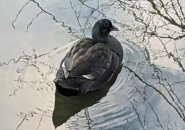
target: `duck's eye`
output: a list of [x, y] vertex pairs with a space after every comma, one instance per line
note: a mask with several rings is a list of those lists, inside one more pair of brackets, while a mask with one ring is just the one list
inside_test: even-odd
[[104, 28], [112, 28], [112, 24], [109, 22], [104, 24]]
[[109, 26], [108, 22], [107, 24], [104, 24], [105, 29], [106, 28], [110, 27]]

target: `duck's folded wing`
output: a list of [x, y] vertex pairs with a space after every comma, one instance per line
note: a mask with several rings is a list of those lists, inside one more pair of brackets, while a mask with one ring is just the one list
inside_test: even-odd
[[111, 50], [103, 44], [101, 43], [96, 43], [95, 46], [91, 40], [91, 42], [87, 40], [81, 40], [83, 41], [79, 42], [75, 45], [72, 48], [67, 55], [63, 61], [62, 66], [64, 74], [66, 78], [71, 77], [81, 78], [85, 78], [91, 80], [99, 79], [101, 77], [109, 70], [111, 65], [112, 59], [113, 54]]

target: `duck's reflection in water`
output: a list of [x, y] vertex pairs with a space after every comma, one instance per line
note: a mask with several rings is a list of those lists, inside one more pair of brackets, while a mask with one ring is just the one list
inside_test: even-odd
[[111, 79], [106, 85], [105, 87], [97, 91], [90, 92], [83, 95], [75, 96], [67, 96], [61, 95], [57, 89], [56, 88], [55, 97], [55, 105], [52, 117], [53, 123], [55, 127], [56, 128], [66, 122], [70, 117], [79, 112], [83, 109], [94, 104], [98, 101], [103, 97], [106, 96], [107, 92], [108, 92], [110, 87], [113, 85], [116, 80], [118, 75], [120, 72], [122, 68], [122, 66], [121, 64], [115, 72]]

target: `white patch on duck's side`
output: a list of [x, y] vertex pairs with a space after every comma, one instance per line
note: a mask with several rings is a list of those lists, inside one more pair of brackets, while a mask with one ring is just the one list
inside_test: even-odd
[[67, 78], [68, 78], [69, 73], [66, 68], [64, 63], [66, 62], [63, 62], [62, 64], [62, 68], [64, 72], [64, 77]]
[[96, 79], [92, 76], [94, 75], [88, 74], [87, 75], [83, 75], [81, 76], [89, 80], [93, 80]]

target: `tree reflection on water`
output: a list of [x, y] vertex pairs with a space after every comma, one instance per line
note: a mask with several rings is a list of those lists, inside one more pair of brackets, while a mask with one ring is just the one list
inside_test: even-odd
[[[23, 128], [26, 121], [32, 122], [31, 118], [38, 120], [32, 124], [37, 124], [36, 129], [41, 129], [42, 122], [45, 117], [50, 122], [53, 112], [53, 121], [55, 126], [59, 126], [66, 122], [69, 129], [136, 129], [162, 129], [164, 130], [185, 129], [185, 101], [184, 97], [185, 71], [185, 50], [184, 46], [185, 30], [185, 3], [181, 0], [144, 0], [140, 1], [130, 0], [108, 0], [104, 1], [94, 0], [82, 0], [74, 1], [70, 0], [66, 1], [61, 0], [57, 0], [53, 2], [45, 1], [28, 0], [20, 8], [12, 22], [12, 26], [16, 31], [19, 19], [24, 11], [30, 6], [34, 6], [38, 11], [30, 20], [25, 27], [26, 32], [30, 32], [41, 16], [47, 16], [52, 19], [54, 23], [65, 29], [75, 40], [85, 36], [90, 36], [90, 31], [94, 22], [101, 18], [108, 18], [123, 29], [121, 32], [115, 32], [114, 34], [122, 43], [124, 51], [124, 58], [121, 72], [113, 86], [109, 89], [85, 96], [81, 100], [80, 97], [73, 97], [71, 98], [59, 95], [55, 92], [55, 107], [53, 101], [47, 100], [46, 106], [38, 105], [46, 97], [54, 97], [55, 88], [53, 84], [52, 79], [55, 74], [61, 59], [72, 44], [67, 44], [61, 47], [56, 47], [45, 53], [39, 53], [34, 48], [32, 53], [26, 53], [23, 49], [23, 54], [17, 58], [10, 59], [9, 61], [0, 63], [1, 71], [10, 69], [15, 76], [13, 80], [13, 91], [10, 92], [9, 97], [16, 97], [22, 92], [29, 91], [33, 98], [37, 95], [43, 95], [43, 98], [38, 99], [37, 105], [30, 105], [32, 109], [25, 112], [20, 111], [17, 115], [21, 121], [16, 127], [17, 130]], [[28, 18], [30, 12], [26, 12]], [[85, 114], [82, 113], [85, 109]], [[60, 102], [60, 105], [56, 104]]]

